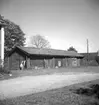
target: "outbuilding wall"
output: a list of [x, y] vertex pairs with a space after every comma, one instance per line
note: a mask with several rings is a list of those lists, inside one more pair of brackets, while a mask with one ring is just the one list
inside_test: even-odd
[[6, 59], [7, 64], [6, 62], [6, 64], [10, 71], [11, 70], [19, 70], [20, 64], [22, 61], [26, 61], [26, 69], [32, 69], [47, 68], [53, 68], [68, 67], [75, 67], [80, 66], [80, 59], [78, 58], [69, 57], [61, 56], [56, 56], [40, 55], [30, 55], [28, 56], [24, 53], [18, 50], [16, 50], [10, 54]]
[[31, 68], [43, 68], [44, 66], [44, 58], [41, 56], [34, 55], [30, 57], [30, 64]]
[[6, 58], [5, 59], [5, 64], [6, 68], [5, 66], [6, 70], [7, 68], [11, 70], [19, 70], [20, 64], [24, 59], [25, 61], [25, 55], [20, 52], [16, 51], [14, 52], [9, 56]]

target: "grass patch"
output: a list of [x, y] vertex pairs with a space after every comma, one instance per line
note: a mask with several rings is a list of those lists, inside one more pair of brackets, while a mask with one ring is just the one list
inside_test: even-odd
[[9, 74], [11, 74], [11, 71], [7, 70], [3, 69], [5, 68], [0, 67], [0, 80], [8, 79], [10, 77]]
[[99, 80], [95, 80], [93, 81], [82, 83], [76, 84], [69, 86], [63, 87], [65, 88], [55, 89], [47, 91], [34, 94], [23, 96], [15, 98], [2, 100], [0, 101], [0, 105], [99, 105], [99, 99], [95, 98], [97, 97], [92, 96], [88, 95], [90, 96], [84, 95], [76, 94], [70, 90], [81, 88], [88, 88], [89, 86], [93, 86], [93, 84], [99, 84]]
[[13, 70], [11, 71], [12, 75], [13, 76], [9, 76], [9, 72], [10, 74], [9, 70], [8, 73], [3, 73], [3, 78], [0, 78], [0, 80], [7, 79], [15, 78], [25, 76], [31, 76], [44, 75], [48, 75], [56, 73], [72, 73], [87, 72], [87, 73], [90, 72], [99, 73], [99, 67], [97, 66], [98, 67], [94, 67], [90, 66], [92, 67], [79, 67], [69, 68], [71, 67], [65, 68], [60, 68], [54, 69], [56, 68], [52, 69], [35, 69], [21, 70]]

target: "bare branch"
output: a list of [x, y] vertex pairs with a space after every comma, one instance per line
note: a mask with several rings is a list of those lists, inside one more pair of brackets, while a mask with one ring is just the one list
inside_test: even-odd
[[32, 43], [33, 47], [40, 48], [50, 48], [50, 44], [48, 40], [44, 39], [46, 38], [40, 35], [36, 35], [32, 37], [31, 40], [31, 45]]

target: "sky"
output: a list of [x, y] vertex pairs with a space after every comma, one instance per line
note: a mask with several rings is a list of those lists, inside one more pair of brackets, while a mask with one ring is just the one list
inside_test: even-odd
[[50, 42], [52, 48], [57, 49], [66, 50], [70, 47], [72, 46], [79, 52], [87, 52], [87, 38], [89, 42], [89, 52], [95, 52], [99, 50], [99, 0], [0, 0], [0, 14], [6, 18], [12, 21], [21, 27], [21, 28], [25, 34], [26, 40], [26, 46], [31, 46], [31, 37], [35, 35], [39, 34], [46, 37], [45, 38]]

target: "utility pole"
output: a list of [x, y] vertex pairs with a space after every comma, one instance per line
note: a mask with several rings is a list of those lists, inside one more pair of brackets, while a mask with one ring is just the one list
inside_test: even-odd
[[87, 65], [88, 67], [89, 57], [89, 42], [87, 38]]

